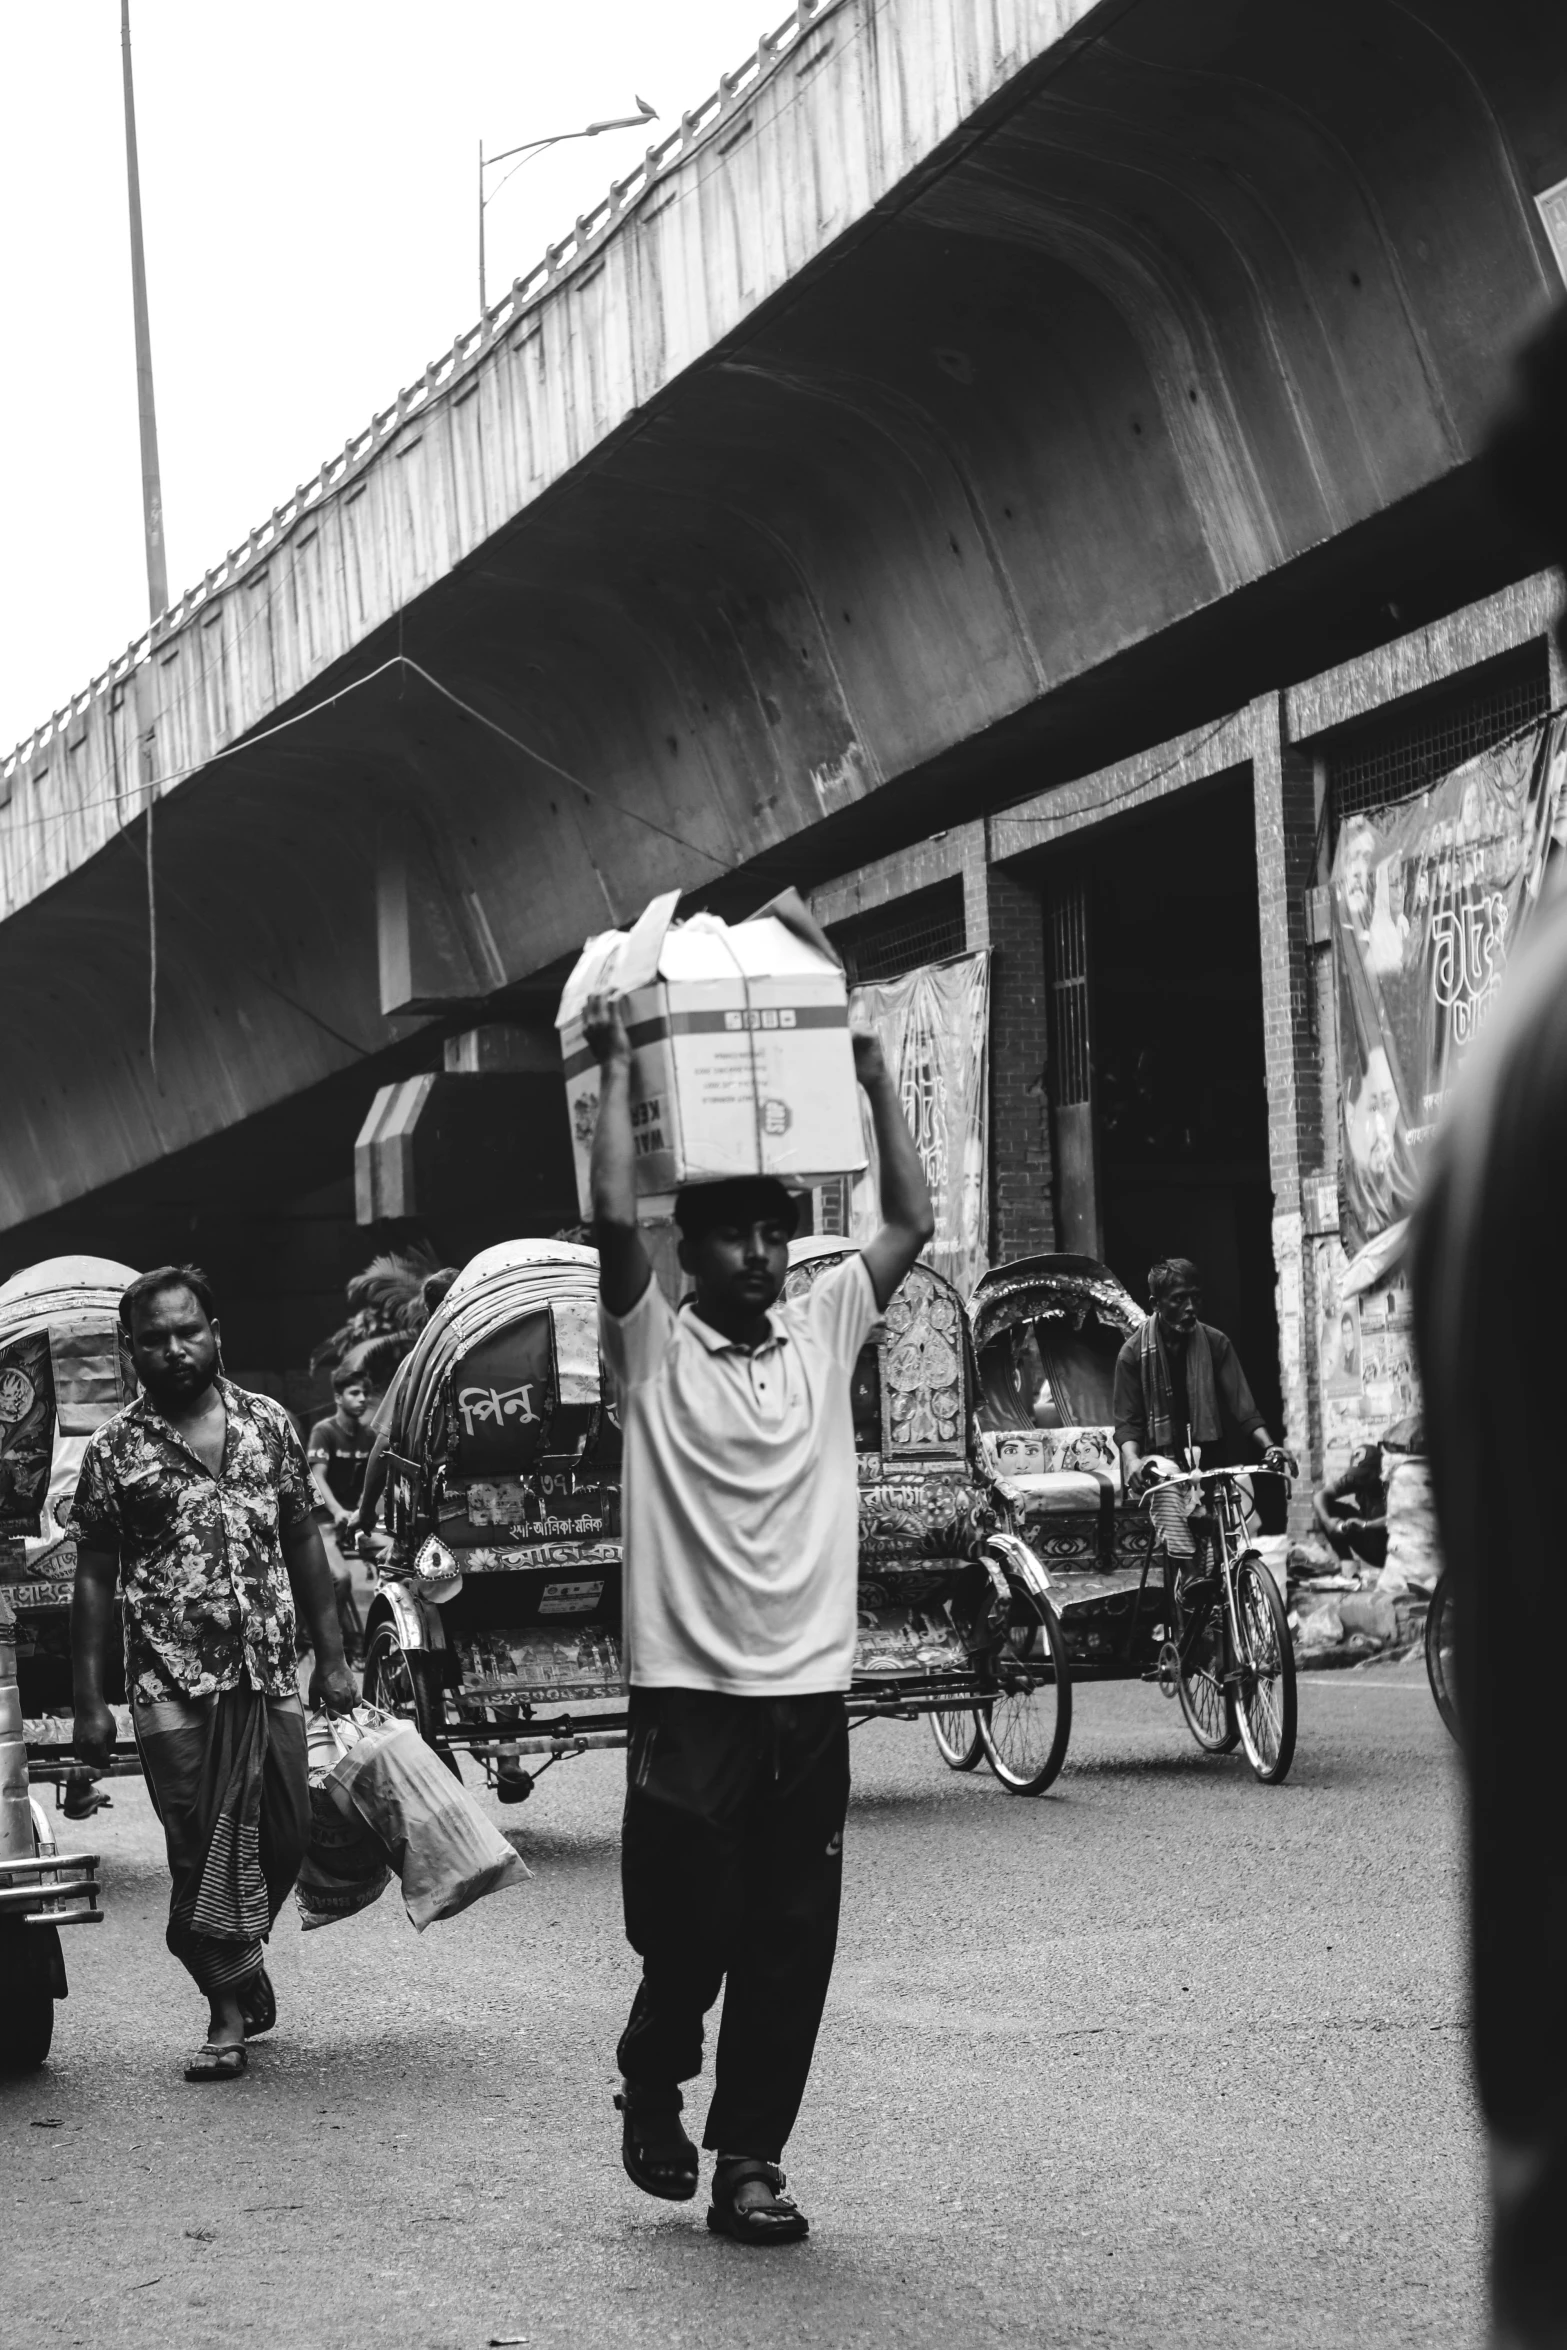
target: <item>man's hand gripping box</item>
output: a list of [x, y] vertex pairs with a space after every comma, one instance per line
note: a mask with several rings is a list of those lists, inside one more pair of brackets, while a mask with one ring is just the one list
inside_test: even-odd
[[588, 996], [600, 991], [618, 996], [631, 1044], [630, 1097], [640, 1213], [651, 1219], [669, 1215], [675, 1192], [687, 1185], [766, 1173], [799, 1190], [866, 1165], [860, 1102], [849, 1035], [846, 978], [829, 944], [792, 889], [753, 918], [732, 927], [706, 912], [676, 924], [677, 891], [653, 900], [630, 933], [610, 932], [589, 940], [564, 989], [558, 1016], [581, 1212], [590, 1215], [590, 1157], [599, 1096], [599, 1068], [584, 1038], [583, 1015]]

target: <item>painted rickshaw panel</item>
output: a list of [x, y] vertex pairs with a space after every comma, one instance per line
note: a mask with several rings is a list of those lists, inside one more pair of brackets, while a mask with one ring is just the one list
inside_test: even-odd
[[[39, 1444], [48, 1457], [47, 1479], [41, 1492], [22, 1493], [7, 1437], [26, 1433], [28, 1422], [0, 1416], [0, 1583], [13, 1623], [18, 1678], [29, 1753], [38, 1761], [69, 1750], [73, 1733], [68, 1617], [76, 1566], [76, 1546], [69, 1515], [88, 1437], [133, 1398], [137, 1383], [118, 1326], [118, 1300], [137, 1273], [119, 1262], [85, 1255], [40, 1260], [0, 1285], [0, 1388], [6, 1388], [6, 1366], [16, 1363], [35, 1389]], [[113, 1704], [118, 1745], [131, 1750], [130, 1716], [123, 1703]], [[122, 1696], [118, 1645], [109, 1661], [108, 1692], [112, 1699]]]
[[393, 1568], [440, 1630], [448, 1711], [459, 1727], [507, 1729], [532, 1706], [602, 1706], [623, 1696], [620, 1630], [620, 1438], [598, 1352], [596, 1253], [568, 1243], [507, 1243], [467, 1267], [418, 1341], [403, 1380], [392, 1440]]
[[1163, 1577], [1149, 1565], [1154, 1533], [1147, 1515], [1125, 1497], [1113, 1427], [1112, 1387], [1115, 1358], [1126, 1338], [1141, 1328], [1144, 1316], [1113, 1272], [1092, 1257], [1064, 1253], [1017, 1260], [982, 1275], [969, 1302], [969, 1323], [980, 1373], [979, 1442], [1032, 1546], [1046, 1567], [1076, 1669], [1145, 1672], [1155, 1663], [1163, 1630]]
[[[905, 1278], [855, 1367], [851, 1382], [859, 1494], [859, 1635], [855, 1667], [856, 1682], [967, 1670], [968, 1654], [945, 1606], [971, 1576], [975, 1546], [988, 1522], [989, 1487], [972, 1460], [975, 1366], [962, 1302], [954, 1287], [930, 1267], [917, 1263]], [[821, 1275], [857, 1251], [847, 1240], [825, 1237], [792, 1243], [784, 1299], [803, 1296]]]

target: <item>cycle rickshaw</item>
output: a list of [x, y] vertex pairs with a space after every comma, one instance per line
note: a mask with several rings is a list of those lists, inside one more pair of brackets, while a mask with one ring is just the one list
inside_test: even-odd
[[[45, 2061], [52, 2039], [54, 2002], [68, 1994], [59, 1928], [100, 1918], [98, 1855], [59, 1849], [48, 1815], [31, 1791], [53, 1781], [71, 1821], [87, 1818], [105, 1799], [91, 1791], [96, 1774], [74, 1760], [68, 1612], [77, 1560], [68, 1514], [87, 1437], [134, 1393], [134, 1377], [118, 1329], [118, 1298], [135, 1274], [110, 1260], [68, 1256], [28, 1267], [0, 1286], [0, 2072], [30, 2069]], [[128, 1713], [116, 1706], [116, 1771], [137, 1769]]]
[[[1073, 1680], [1144, 1679], [1179, 1699], [1187, 1725], [1203, 1749], [1220, 1754], [1241, 1746], [1258, 1780], [1278, 1784], [1292, 1760], [1296, 1714], [1294, 1651], [1278, 1586], [1249, 1540], [1252, 1500], [1249, 1474], [1226, 1469], [1151, 1478], [1139, 1500], [1125, 1494], [1114, 1433], [1113, 1384], [1116, 1357], [1145, 1317], [1106, 1266], [1083, 1255], [1059, 1254], [1020, 1260], [982, 1275], [970, 1300], [969, 1315], [981, 1386], [979, 1446], [1027, 1540], [1048, 1568]], [[1188, 1524], [1196, 1543], [1196, 1565], [1176, 1577], [1166, 1570], [1165, 1543], [1183, 1547]]]
[[[400, 1377], [389, 1442], [388, 1521], [394, 1550], [367, 1616], [366, 1698], [411, 1720], [438, 1750], [480, 1759], [503, 1801], [524, 1799], [543, 1770], [573, 1754], [625, 1744], [620, 1602], [620, 1431], [600, 1368], [595, 1252], [565, 1243], [526, 1240], [474, 1260], [424, 1329]], [[916, 1266], [890, 1307], [882, 1334], [864, 1349], [853, 1387], [861, 1508], [859, 1649], [849, 1700], [850, 1720], [930, 1717], [940, 1750], [958, 1768], [988, 1757], [1002, 1783], [1019, 1794], [1041, 1793], [1060, 1769], [1070, 1731], [1070, 1683], [1043, 1571], [1018, 1536], [971, 1449], [974, 1370], [960, 1299], [938, 1275]], [[793, 1247], [785, 1294], [799, 1294], [848, 1244], [806, 1241]]]

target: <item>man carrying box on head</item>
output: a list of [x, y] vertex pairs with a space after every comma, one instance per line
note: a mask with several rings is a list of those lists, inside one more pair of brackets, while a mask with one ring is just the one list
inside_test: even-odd
[[699, 2154], [683, 2128], [681, 2084], [701, 2070], [704, 2016], [728, 1978], [704, 2145], [717, 2153], [708, 2226], [748, 2244], [792, 2242], [808, 2231], [777, 2166], [804, 2092], [835, 1953], [849, 1774], [846, 1708], [857, 1630], [857, 1487], [849, 1382], [861, 1346], [934, 1228], [923, 1172], [876, 1038], [854, 1035], [855, 1071], [870, 1103], [879, 1155], [883, 1225], [869, 1246], [780, 1308], [796, 1205], [778, 1180], [761, 1175], [687, 1188], [678, 1195], [679, 1260], [696, 1294], [677, 1315], [658, 1289], [637, 1225], [629, 1040], [616, 1002], [596, 994], [586, 1007], [585, 1034], [602, 1073], [591, 1172], [600, 1261], [602, 1347], [619, 1393], [624, 1442], [624, 1629], [630, 1721], [622, 1870], [627, 1935], [644, 1968], [619, 2051], [624, 2168], [646, 2193], [676, 2201], [696, 2194]]

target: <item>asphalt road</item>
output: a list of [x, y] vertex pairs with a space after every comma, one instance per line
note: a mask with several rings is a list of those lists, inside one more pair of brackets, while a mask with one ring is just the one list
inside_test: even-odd
[[787, 2165], [814, 2226], [808, 2245], [757, 2253], [709, 2237], [701, 2210], [642, 2199], [619, 2170], [611, 2054], [634, 1978], [618, 1929], [616, 1755], [584, 1758], [549, 1775], [524, 1811], [497, 1812], [536, 1870], [531, 1883], [416, 1937], [392, 1892], [361, 1918], [302, 1937], [288, 1912], [273, 1944], [281, 2023], [239, 2085], [186, 2087], [179, 2068], [202, 2020], [194, 1992], [161, 1946], [165, 1891], [159, 1836], [139, 1784], [121, 1783], [94, 1840], [105, 1855], [108, 1922], [68, 1938], [72, 1986], [46, 2072], [0, 2089], [4, 2220], [0, 2332], [4, 2344], [305, 2344], [312, 2350], [479, 2350], [495, 2337], [547, 2350], [603, 2345], [1118, 2345], [1460, 2345], [1480, 2340], [1480, 2147], [1464, 2055], [1455, 1758], [1416, 1673], [1387, 1667], [1306, 1679], [1297, 1765], [1285, 1789], [1260, 1789], [1238, 1761], [1204, 1759], [1153, 1689], [1082, 1690], [1071, 1757], [1056, 1792], [1034, 1803], [942, 1768], [923, 1724], [856, 1732], [843, 1941], [811, 2092]]

